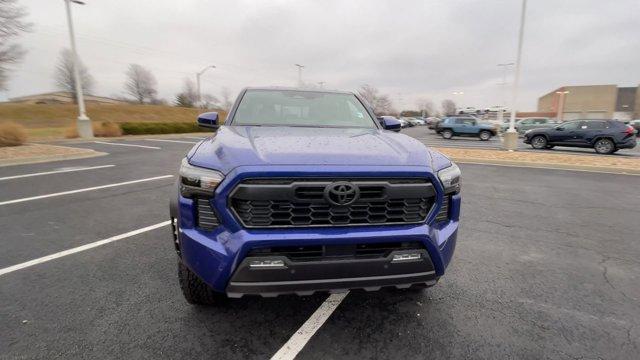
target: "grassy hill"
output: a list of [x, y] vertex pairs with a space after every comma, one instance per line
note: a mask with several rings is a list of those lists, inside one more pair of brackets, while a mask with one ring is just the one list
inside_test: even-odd
[[[77, 106], [72, 104], [30, 104], [0, 103], [0, 123], [12, 122], [23, 125], [27, 130], [29, 138], [61, 138], [69, 128], [74, 127], [77, 116]], [[197, 115], [205, 110], [200, 109], [153, 105], [137, 105], [131, 104], [121, 105], [87, 104], [87, 113], [93, 122], [102, 122], [106, 121], [119, 123], [124, 122], [195, 122]]]

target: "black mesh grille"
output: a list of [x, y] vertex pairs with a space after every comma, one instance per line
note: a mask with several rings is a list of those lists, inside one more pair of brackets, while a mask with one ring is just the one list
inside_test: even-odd
[[240, 222], [247, 227], [326, 226], [331, 226], [415, 223], [425, 221], [435, 198], [432, 186], [423, 179], [407, 180], [353, 180], [358, 187], [360, 196], [356, 202], [345, 206], [332, 205], [325, 200], [324, 192], [327, 185], [333, 184], [333, 180], [289, 180], [277, 179], [272, 182], [251, 180], [243, 183], [231, 196], [230, 205]]
[[443, 200], [443, 203], [441, 208], [436, 217], [435, 221], [445, 221], [449, 219], [449, 208], [450, 196], [445, 196]]
[[207, 230], [211, 230], [218, 226], [219, 222], [217, 217], [214, 212], [208, 199], [202, 199], [198, 198], [194, 200], [196, 205], [196, 218], [197, 226], [202, 229]]

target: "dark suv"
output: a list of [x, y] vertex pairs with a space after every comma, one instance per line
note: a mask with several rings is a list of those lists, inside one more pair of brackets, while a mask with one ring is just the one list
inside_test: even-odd
[[531, 145], [534, 149], [550, 149], [556, 146], [580, 147], [585, 148], [594, 148], [597, 153], [604, 154], [610, 154], [622, 149], [632, 148], [636, 146], [636, 141], [633, 128], [621, 122], [612, 120], [577, 120], [566, 122], [553, 128], [539, 129], [533, 129], [524, 133], [524, 142]]

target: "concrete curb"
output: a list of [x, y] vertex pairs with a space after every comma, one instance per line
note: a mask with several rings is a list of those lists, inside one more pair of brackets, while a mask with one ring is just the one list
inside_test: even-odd
[[27, 158], [13, 159], [8, 159], [0, 160], [0, 167], [19, 165], [39, 163], [60, 161], [65, 160], [81, 159], [101, 156], [108, 155], [108, 153], [91, 150], [85, 153], [73, 154], [66, 154], [46, 156], [36, 156]]
[[92, 139], [83, 139], [79, 138], [69, 139], [43, 139], [41, 140], [35, 139], [32, 143], [47, 144], [65, 144], [84, 143], [94, 141], [124, 140], [130, 140], [150, 138], [165, 138], [169, 139], [178, 137], [189, 136], [197, 136], [205, 138], [213, 135], [215, 133], [212, 131], [210, 132], [184, 133], [160, 134], [153, 134], [131, 135], [126, 135], [115, 137], [95, 137]]
[[602, 167], [583, 165], [559, 164], [544, 164], [520, 161], [507, 160], [487, 159], [461, 158], [457, 157], [449, 157], [457, 163], [468, 164], [501, 166], [531, 168], [557, 170], [591, 172], [613, 174], [640, 176], [640, 170], [620, 168]]

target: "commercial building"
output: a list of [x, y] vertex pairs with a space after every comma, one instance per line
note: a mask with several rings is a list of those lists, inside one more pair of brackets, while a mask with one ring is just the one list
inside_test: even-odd
[[619, 87], [615, 85], [588, 85], [584, 86], [565, 86], [552, 91], [539, 98], [538, 103], [538, 112], [546, 112], [555, 114], [555, 117], [561, 120], [586, 119], [611, 119], [626, 120], [640, 118], [640, 90], [636, 87]]

